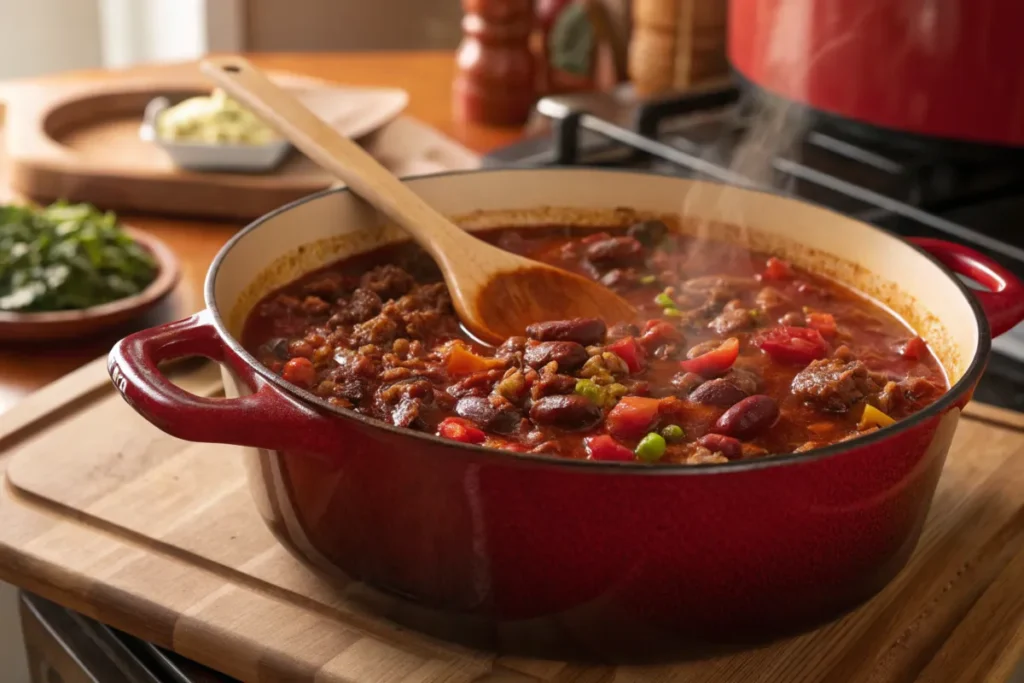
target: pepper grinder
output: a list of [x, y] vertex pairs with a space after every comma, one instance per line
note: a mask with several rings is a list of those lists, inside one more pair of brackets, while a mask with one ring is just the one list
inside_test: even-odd
[[456, 55], [457, 73], [453, 86], [454, 113], [456, 120], [494, 125], [521, 125], [526, 122], [536, 98], [535, 65], [529, 42], [533, 24], [533, 0], [462, 0], [464, 15], [462, 22], [463, 38]]

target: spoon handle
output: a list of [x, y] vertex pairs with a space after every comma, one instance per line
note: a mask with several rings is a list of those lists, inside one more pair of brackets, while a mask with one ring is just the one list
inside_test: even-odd
[[240, 56], [209, 57], [201, 62], [200, 70], [231, 96], [249, 108], [320, 166], [346, 183], [355, 193], [410, 233], [417, 243], [439, 260], [443, 259], [446, 251], [451, 254], [470, 237], [411, 190], [357, 144], [337, 132], [291, 95], [272, 82], [258, 69]]

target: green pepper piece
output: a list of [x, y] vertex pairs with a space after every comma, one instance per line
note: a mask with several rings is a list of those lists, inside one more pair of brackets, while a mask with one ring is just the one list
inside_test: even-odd
[[599, 406], [603, 404], [605, 396], [602, 388], [590, 379], [579, 379], [576, 384], [575, 389], [575, 393], [586, 398]]

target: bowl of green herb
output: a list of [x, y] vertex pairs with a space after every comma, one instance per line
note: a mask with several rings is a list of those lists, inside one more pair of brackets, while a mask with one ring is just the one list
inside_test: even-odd
[[156, 239], [121, 225], [113, 213], [100, 211], [90, 205], [58, 202], [45, 207], [0, 205], [0, 339], [55, 339], [81, 336], [123, 323], [156, 304], [172, 290], [178, 279], [177, 264], [171, 252]]

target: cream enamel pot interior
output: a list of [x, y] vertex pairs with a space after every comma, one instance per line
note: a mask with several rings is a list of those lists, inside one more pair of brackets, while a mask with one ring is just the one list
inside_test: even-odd
[[[1024, 317], [1021, 283], [978, 254], [941, 241], [915, 246], [872, 227], [814, 206], [768, 194], [643, 173], [578, 169], [467, 171], [412, 179], [407, 183], [431, 204], [469, 227], [546, 225], [555, 222], [607, 226], [630, 223], [639, 214], [686, 214], [685, 231], [700, 226], [716, 239], [750, 238], [750, 244], [847, 283], [888, 304], [930, 341], [951, 377], [953, 389], [925, 411], [875, 434], [812, 452], [725, 464], [686, 467], [591, 463], [487, 450], [392, 427], [321, 402], [261, 368], [236, 340], [247, 313], [260, 297], [306, 271], [402, 237], [397, 230], [382, 228], [377, 214], [344, 190], [325, 192], [289, 205], [251, 224], [224, 247], [208, 274], [205, 313], [123, 339], [110, 354], [110, 373], [125, 399], [148, 420], [176, 437], [244, 446], [253, 496], [269, 527], [296, 555], [339, 582], [359, 580], [421, 606], [495, 622], [585, 624], [588, 631], [629, 626], [630, 633], [730, 638], [796, 628], [833, 616], [875, 593], [903, 566], [917, 539], [961, 411], [985, 365], [992, 331], [1000, 334]], [[221, 361], [227, 399], [187, 395], [158, 373], [158, 361], [199, 354]], [[971, 293], [940, 261], [998, 291]]]

